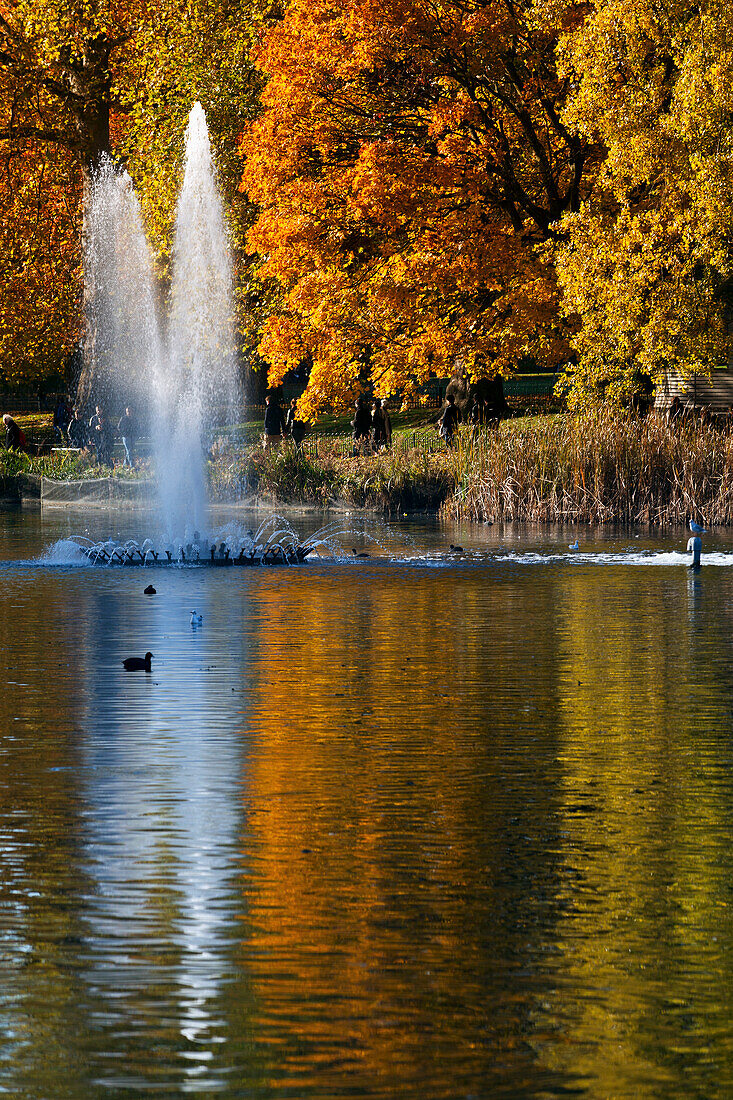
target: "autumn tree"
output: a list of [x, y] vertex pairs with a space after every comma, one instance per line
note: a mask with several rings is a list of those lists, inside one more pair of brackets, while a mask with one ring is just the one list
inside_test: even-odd
[[326, 404], [343, 402], [367, 382], [381, 395], [412, 391], [432, 375], [451, 375], [457, 363], [477, 378], [509, 370], [524, 355], [555, 365], [568, 355], [568, 326], [559, 323], [555, 273], [541, 253], [564, 213], [580, 209], [596, 157], [593, 142], [572, 133], [561, 118], [569, 83], [557, 75], [554, 52], [559, 28], [571, 29], [579, 15], [576, 4], [460, 0], [436, 4], [429, 0], [293, 0], [264, 41], [256, 62], [268, 76], [263, 115], [246, 134], [241, 147], [245, 162], [242, 186], [261, 209], [249, 241], [264, 260], [262, 273], [280, 289], [279, 307], [266, 325], [261, 347], [275, 384], [303, 358], [313, 364], [302, 408], [311, 415]]
[[693, 6], [679, 1], [660, 5], [654, 0], [597, 0], [583, 26], [561, 43], [561, 68], [576, 90], [564, 113], [564, 122], [587, 141], [601, 140], [608, 152], [596, 189], [579, 211], [565, 218], [563, 239], [555, 257], [567, 315], [580, 316], [581, 327], [574, 341], [579, 363], [570, 376], [570, 404], [580, 406], [599, 397], [623, 401], [633, 394], [643, 376], [659, 382], [667, 368], [705, 372], [730, 358], [733, 285], [733, 8], [716, 0]]
[[[233, 170], [237, 134], [253, 115], [259, 84], [246, 55], [257, 18], [258, 4], [223, 0], [158, 1], [77, 0], [61, 5], [35, 0], [0, 0], [0, 167], [0, 206], [11, 215], [15, 226], [0, 238], [0, 264], [13, 277], [0, 292], [0, 366], [7, 375], [31, 377], [45, 372], [55, 347], [56, 362], [72, 348], [82, 329], [81, 290], [81, 234], [84, 179], [105, 152], [128, 166], [142, 198], [153, 247], [164, 279], [188, 111], [197, 97], [205, 104], [224, 183], [231, 180], [227, 198], [236, 204], [233, 216], [235, 244], [250, 210], [236, 187], [240, 166]], [[38, 310], [38, 325], [29, 328], [34, 302]]]

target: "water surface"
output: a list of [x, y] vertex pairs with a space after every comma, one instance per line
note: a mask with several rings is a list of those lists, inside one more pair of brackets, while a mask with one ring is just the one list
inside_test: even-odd
[[[727, 1097], [733, 1093], [733, 642], [733, 537], [724, 533], [706, 537], [702, 572], [685, 568], [685, 534], [453, 527], [403, 518], [388, 524], [345, 518], [344, 556], [289, 569], [141, 571], [38, 563], [43, 550], [71, 532], [97, 538], [147, 534], [141, 516], [59, 512], [0, 514], [0, 1092], [29, 1100], [190, 1094], [221, 1097]], [[152, 674], [125, 674], [122, 658], [154, 652]], [[306, 535], [323, 520], [302, 516], [294, 524]], [[204, 616], [200, 629], [189, 626], [193, 607]], [[152, 578], [158, 595], [142, 594]]]

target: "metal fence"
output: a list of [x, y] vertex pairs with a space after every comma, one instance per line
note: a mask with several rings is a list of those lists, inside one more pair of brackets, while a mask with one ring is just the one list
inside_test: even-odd
[[0, 408], [4, 411], [20, 413], [33, 413], [54, 411], [56, 403], [56, 393], [47, 394], [29, 389], [14, 388], [10, 390], [0, 390]]
[[[405, 454], [417, 449], [423, 452], [445, 450], [445, 444], [436, 429], [424, 428], [393, 433], [390, 451], [396, 454]], [[324, 455], [350, 456], [355, 453], [353, 437], [342, 433], [329, 435], [313, 434], [306, 436], [301, 445], [303, 452], [314, 457], [324, 457]], [[363, 451], [358, 453], [372, 453]]]

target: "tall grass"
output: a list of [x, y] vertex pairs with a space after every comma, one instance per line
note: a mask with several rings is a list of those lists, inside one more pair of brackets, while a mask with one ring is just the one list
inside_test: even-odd
[[[733, 524], [733, 435], [698, 421], [668, 427], [665, 419], [653, 413], [644, 419], [603, 411], [580, 420], [568, 415], [541, 416], [504, 422], [498, 430], [460, 430], [453, 451], [446, 451], [433, 428], [419, 428], [395, 435], [393, 450], [367, 456], [353, 456], [351, 440], [343, 436], [308, 438], [300, 451], [289, 445], [265, 452], [258, 446], [237, 446], [224, 438], [208, 470], [212, 497], [223, 501], [258, 496], [281, 502], [300, 502], [323, 506], [336, 503], [387, 510], [434, 509], [441, 507], [451, 517], [481, 520], [504, 520], [675, 523], [692, 516], [713, 524]], [[0, 449], [0, 478], [26, 473], [67, 479], [106, 476], [110, 473], [91, 464], [91, 457], [62, 452], [38, 458]], [[131, 473], [118, 467], [114, 476], [150, 476], [146, 466]]]
[[613, 521], [665, 523], [683, 522], [687, 516], [702, 517], [709, 523], [726, 524], [733, 522], [733, 436], [699, 420], [670, 427], [663, 416], [654, 413], [642, 419], [605, 410], [582, 419], [564, 415], [528, 423], [519, 421], [506, 423], [499, 432], [461, 433], [449, 460], [456, 487], [445, 508], [451, 516], [481, 520], [581, 520], [593, 523]]
[[45, 455], [37, 456], [14, 450], [0, 449], [0, 478], [9, 478], [21, 473], [39, 477], [44, 476], [55, 479], [66, 480], [106, 477], [111, 475], [117, 478], [132, 479], [150, 476], [149, 468], [143, 463], [133, 470], [119, 464], [115, 466], [113, 475], [110, 468], [98, 466], [92, 454], [63, 451]]

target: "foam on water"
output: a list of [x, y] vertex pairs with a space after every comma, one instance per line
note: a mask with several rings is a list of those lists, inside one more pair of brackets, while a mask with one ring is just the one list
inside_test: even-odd
[[[370, 553], [369, 560], [395, 565], [406, 565], [431, 568], [452, 568], [503, 565], [526, 567], [568, 566], [621, 567], [690, 567], [691, 561], [689, 554], [677, 551], [623, 552], [577, 552], [553, 553], [509, 551], [479, 551], [467, 549], [460, 555], [443, 551], [435, 551], [399, 554], [375, 551]], [[702, 556], [702, 566], [733, 568], [733, 552], [711, 552]], [[339, 547], [333, 555], [341, 562], [359, 564], [365, 563]]]
[[80, 548], [80, 540], [62, 538], [48, 546], [34, 564], [60, 566], [74, 565], [85, 566], [90, 566], [91, 562], [83, 553]]

